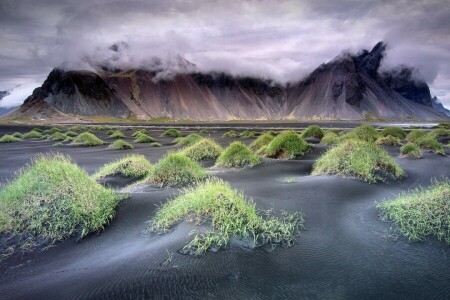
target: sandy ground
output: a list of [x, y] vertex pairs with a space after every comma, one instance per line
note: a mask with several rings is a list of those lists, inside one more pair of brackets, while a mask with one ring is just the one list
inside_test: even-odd
[[[182, 222], [171, 233], [164, 235], [145, 234], [146, 223], [155, 215], [156, 205], [166, 201], [179, 192], [177, 188], [161, 189], [153, 187], [134, 193], [118, 207], [117, 216], [103, 232], [89, 236], [79, 242], [69, 240], [46, 251], [37, 251], [20, 256], [16, 255], [0, 262], [0, 299], [157, 299], [161, 298], [274, 299], [450, 299], [450, 248], [432, 238], [425, 241], [412, 243], [401, 237], [397, 239], [391, 236], [393, 224], [379, 221], [375, 202], [394, 197], [398, 193], [420, 186], [429, 186], [432, 178], [450, 177], [450, 158], [424, 151], [424, 158], [417, 160], [400, 158], [398, 147], [388, 147], [389, 151], [406, 171], [408, 177], [398, 182], [368, 184], [355, 179], [309, 175], [315, 159], [328, 148], [318, 143], [312, 152], [296, 160], [265, 160], [263, 164], [250, 169], [222, 172], [216, 174], [253, 199], [259, 209], [303, 211], [306, 229], [292, 248], [260, 249], [252, 250], [233, 244], [227, 249], [200, 257], [187, 256], [176, 253], [189, 239], [188, 234], [196, 227]], [[132, 151], [109, 150], [105, 146], [89, 148], [68, 146], [53, 147], [53, 142], [34, 140], [11, 144], [0, 144], [0, 186], [13, 176], [14, 172], [38, 153], [59, 152], [70, 155], [74, 161], [91, 174], [104, 164], [128, 153], [142, 153], [154, 162], [170, 149], [175, 149], [172, 139], [158, 137], [162, 131], [153, 129], [151, 135], [164, 145], [160, 149], [137, 143]], [[219, 138], [225, 130], [217, 129], [210, 135], [225, 146], [233, 140]], [[119, 188], [127, 181], [117, 177], [106, 180], [106, 184]], [[27, 132], [30, 128], [0, 127], [0, 134], [16, 131]], [[296, 183], [281, 183], [287, 177], [296, 179]], [[174, 256], [170, 262], [165, 264], [169, 254]], [[109, 141], [103, 133], [98, 136]], [[134, 131], [123, 131], [129, 136]]]

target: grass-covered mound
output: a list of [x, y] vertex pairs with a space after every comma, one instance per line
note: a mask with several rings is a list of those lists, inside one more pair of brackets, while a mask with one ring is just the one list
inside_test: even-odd
[[239, 137], [239, 133], [234, 130], [230, 130], [226, 132], [221, 136], [224, 138], [237, 138]]
[[416, 140], [427, 136], [427, 133], [424, 131], [415, 129], [415, 130], [410, 131], [405, 139], [409, 142], [415, 142]]
[[170, 129], [169, 129], [164, 132], [163, 132], [161, 136], [166, 136], [175, 138], [180, 137], [184, 136], [183, 135], [179, 130], [172, 128]]
[[186, 156], [195, 161], [201, 161], [211, 159], [217, 159], [221, 154], [223, 150], [221, 146], [211, 139], [207, 138], [202, 138], [201, 140], [190, 146], [182, 150], [182, 151]]
[[420, 148], [414, 143], [409, 142], [401, 147], [400, 150], [401, 155], [405, 156], [406, 157], [416, 158], [420, 158], [421, 156]]
[[78, 133], [77, 133], [73, 131], [69, 130], [70, 131], [65, 132], [65, 135], [69, 137], [74, 137], [78, 136]]
[[243, 194], [231, 188], [229, 184], [218, 179], [207, 181], [185, 191], [174, 199], [167, 202], [159, 209], [154, 218], [150, 223], [149, 232], [166, 233], [172, 227], [183, 220], [194, 221], [197, 225], [206, 222], [211, 223], [211, 232], [195, 236], [183, 249], [184, 253], [200, 255], [211, 249], [217, 250], [228, 245], [231, 237], [246, 239], [251, 243], [250, 247], [257, 247], [267, 244], [289, 246], [293, 245], [296, 236], [303, 225], [303, 219], [300, 213], [288, 214], [284, 212], [281, 218], [276, 218], [268, 212], [259, 214], [253, 203], [245, 198]]
[[191, 133], [193, 134], [190, 134], [185, 137], [180, 137], [176, 139], [177, 144], [185, 146], [189, 146], [194, 144], [204, 138], [200, 135], [196, 133]]
[[375, 128], [369, 125], [364, 125], [357, 127], [354, 129], [349, 133], [350, 137], [353, 137], [360, 140], [365, 141], [372, 142], [376, 141], [379, 135]]
[[153, 142], [149, 144], [153, 147], [161, 147], [163, 146], [159, 143], [157, 142]]
[[73, 144], [85, 146], [97, 146], [105, 144], [105, 142], [97, 137], [92, 133], [88, 132], [84, 132], [79, 135], [73, 140]]
[[39, 132], [34, 130], [31, 130], [30, 132], [23, 134], [23, 138], [25, 139], [40, 138], [42, 137], [42, 133]]
[[381, 219], [387, 221], [394, 221], [397, 225], [400, 233], [412, 241], [423, 240], [428, 236], [433, 235], [447, 244], [450, 244], [450, 183], [448, 180], [443, 182], [438, 182], [426, 189], [417, 189], [407, 194], [403, 194], [392, 200], [379, 203], [377, 206], [381, 213]]
[[438, 129], [434, 129], [430, 132], [430, 136], [435, 138], [444, 137], [449, 137], [450, 135], [450, 130], [449, 130], [442, 128], [436, 128]]
[[44, 133], [49, 134], [53, 134], [57, 132], [61, 132], [61, 129], [56, 127], [52, 127], [52, 128], [45, 130]]
[[250, 149], [254, 150], [252, 151], [257, 151], [263, 147], [267, 146], [274, 138], [275, 136], [270, 132], [266, 132], [261, 135], [254, 141], [250, 144]]
[[135, 140], [133, 141], [136, 143], [151, 143], [156, 142], [156, 139], [146, 134], [142, 133], [137, 135]]
[[398, 146], [400, 145], [400, 139], [397, 137], [390, 135], [384, 137], [380, 137], [376, 140], [376, 144], [381, 145]]
[[335, 144], [339, 142], [339, 135], [334, 132], [330, 131], [326, 133], [325, 134], [320, 142], [327, 145], [334, 144]]
[[19, 132], [15, 132], [11, 135], [14, 137], [22, 139], [23, 138], [23, 134]]
[[118, 139], [114, 141], [109, 147], [116, 150], [124, 150], [133, 149], [133, 146], [129, 143], [121, 139]]
[[308, 127], [301, 133], [302, 138], [314, 137], [315, 138], [322, 139], [323, 135], [324, 137], [324, 133], [323, 131], [319, 126], [315, 125], [312, 125]]
[[218, 158], [216, 162], [216, 166], [220, 166], [230, 168], [236, 167], [239, 168], [248, 166], [251, 167], [261, 163], [261, 159], [255, 154], [247, 147], [241, 142], [235, 141], [228, 146], [222, 153]]
[[122, 139], [125, 138], [125, 134], [122, 132], [118, 130], [114, 131], [110, 136], [109, 134], [110, 138], [118, 139]]
[[50, 156], [40, 156], [32, 160], [31, 164], [17, 173], [17, 177], [0, 191], [0, 233], [20, 237], [27, 243], [32, 239], [44, 239], [50, 241], [59, 241], [74, 235], [82, 237], [91, 232], [101, 230], [114, 217], [116, 205], [120, 197], [110, 190], [99, 184], [82, 169], [73, 163], [68, 157], [59, 154]]
[[373, 182], [384, 181], [388, 179], [398, 179], [406, 175], [403, 170], [385, 150], [374, 143], [367, 142], [359, 140], [349, 140], [341, 143], [328, 150], [324, 155], [317, 159], [313, 167], [312, 175], [332, 174], [340, 176], [353, 176], [367, 182]]
[[286, 130], [277, 135], [269, 144], [265, 150], [265, 156], [275, 158], [281, 158], [286, 159], [305, 154], [309, 148], [309, 144], [301, 137], [295, 132], [291, 130]]
[[63, 141], [67, 139], [69, 137], [64, 134], [60, 132], [55, 132], [55, 133], [48, 135], [47, 140], [52, 140]]
[[178, 152], [179, 153], [168, 153], [155, 164], [152, 172], [149, 178], [150, 181], [161, 186], [181, 186], [197, 182], [205, 179], [207, 175], [203, 168], [196, 162], [195, 162], [182, 153]]
[[435, 138], [429, 136], [425, 136], [415, 140], [414, 143], [418, 145], [420, 148], [425, 149], [431, 150], [442, 155], [445, 155], [445, 151], [443, 147]]
[[199, 132], [199, 134], [207, 134], [210, 132], [206, 129], [201, 129]]
[[75, 125], [69, 128], [68, 129], [68, 130], [73, 131], [87, 131], [88, 129], [88, 127], [84, 125]]
[[136, 131], [130, 136], [135, 137], [136, 137], [141, 134], [146, 134], [148, 133], [146, 129], [141, 129]]
[[254, 138], [255, 136], [255, 132], [247, 130], [246, 130], [242, 132], [238, 135], [242, 138]]
[[97, 172], [93, 176], [93, 178], [98, 179], [108, 176], [116, 175], [120, 175], [125, 177], [142, 178], [146, 176], [150, 173], [152, 166], [150, 162], [146, 159], [144, 155], [136, 154], [132, 154], [134, 155], [129, 155], [110, 163], [106, 164]]
[[6, 134], [4, 135], [0, 138], [0, 143], [10, 143], [19, 142], [23, 140], [12, 135]]
[[406, 137], [406, 132], [400, 127], [387, 127], [383, 129], [381, 133], [383, 137], [391, 136], [396, 137], [401, 140], [405, 139]]

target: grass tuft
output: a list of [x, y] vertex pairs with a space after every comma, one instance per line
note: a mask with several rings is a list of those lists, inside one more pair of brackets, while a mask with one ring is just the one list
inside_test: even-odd
[[393, 136], [401, 140], [404, 140], [406, 137], [406, 132], [400, 127], [387, 127], [383, 129], [381, 133], [383, 137]]
[[0, 143], [10, 143], [19, 142], [23, 140], [12, 135], [4, 134], [6, 135], [3, 135], [0, 139]]
[[308, 127], [302, 132], [301, 137], [303, 138], [314, 137], [320, 139], [322, 139], [324, 135], [324, 133], [322, 129], [319, 126], [315, 125], [311, 125]]
[[380, 211], [381, 219], [385, 221], [392, 221], [396, 223], [400, 232], [410, 240], [414, 241], [423, 240], [428, 236], [433, 235], [439, 240], [444, 242], [450, 245], [450, 182], [447, 180], [442, 182], [436, 182], [430, 187], [426, 189], [417, 189], [409, 193], [400, 195], [395, 199], [377, 204], [377, 207]]
[[74, 137], [78, 136], [78, 133], [77, 133], [73, 131], [72, 131], [68, 130], [70, 131], [65, 132], [65, 135], [69, 137]]
[[141, 134], [146, 134], [148, 133], [146, 129], [141, 129], [137, 131], [136, 131], [130, 136], [135, 137], [136, 137]]
[[400, 139], [397, 137], [390, 135], [389, 135], [384, 137], [380, 137], [376, 140], [376, 144], [379, 145], [400, 146]]
[[42, 136], [42, 134], [40, 132], [32, 130], [32, 131], [29, 132], [24, 134], [23, 137], [24, 139], [41, 138]]
[[117, 139], [108, 147], [116, 150], [124, 150], [133, 149], [133, 146], [129, 143], [121, 139]]
[[118, 130], [114, 131], [110, 136], [109, 134], [110, 138], [118, 139], [122, 139], [125, 138], [125, 134], [122, 132]]
[[136, 143], [152, 143], [157, 141], [152, 137], [146, 134], [142, 133], [137, 135], [135, 140], [133, 141]]
[[183, 135], [179, 130], [172, 128], [167, 130], [160, 136], [166, 136], [175, 138], [180, 137], [184, 136]]
[[266, 132], [261, 135], [254, 141], [250, 144], [250, 149], [254, 151], [257, 151], [263, 147], [266, 146], [274, 139], [275, 135], [272, 134], [272, 132]]
[[234, 167], [239, 168], [248, 166], [251, 167], [261, 163], [261, 159], [248, 148], [240, 141], [235, 141], [230, 144], [222, 153], [218, 158], [216, 162], [216, 166], [220, 166], [230, 168]]
[[226, 132], [221, 136], [224, 138], [237, 138], [239, 137], [239, 133], [234, 130], [230, 130]]
[[15, 132], [11, 135], [14, 137], [22, 139], [23, 138], [23, 134], [19, 132]]
[[295, 132], [291, 130], [286, 130], [277, 135], [274, 139], [270, 142], [265, 151], [265, 156], [275, 158], [282, 158], [286, 159], [293, 158], [297, 156], [305, 154], [309, 148], [309, 144], [301, 137]]
[[199, 225], [209, 220], [212, 228], [211, 232], [197, 236], [182, 249], [184, 253], [196, 255], [200, 255], [211, 249], [217, 250], [226, 247], [229, 243], [231, 237], [235, 237], [250, 240], [252, 248], [268, 244], [275, 245], [292, 246], [304, 222], [301, 213], [283, 213], [281, 218], [274, 217], [270, 211], [263, 214], [257, 211], [254, 204], [246, 199], [243, 194], [231, 188], [229, 184], [219, 179], [207, 181], [185, 191], [174, 199], [167, 202], [157, 211], [156, 215], [149, 225], [149, 231], [159, 233], [166, 233], [172, 227], [183, 220], [192, 221]]
[[146, 159], [144, 155], [137, 154], [133, 154], [124, 157], [113, 162], [105, 164], [101, 169], [92, 176], [93, 178], [98, 179], [106, 177], [106, 176], [119, 175], [126, 177], [141, 178], [146, 177], [151, 172], [152, 166], [150, 162]]
[[337, 144], [339, 141], [339, 135], [334, 132], [330, 131], [326, 133], [325, 134], [321, 141], [321, 143], [329, 145], [332, 144]]
[[417, 139], [428, 136], [426, 135], [428, 134], [424, 131], [415, 129], [415, 130], [410, 131], [406, 138], [407, 141], [410, 142], [415, 142]]
[[406, 157], [416, 158], [420, 158], [421, 156], [420, 148], [415, 144], [410, 142], [401, 147], [400, 150], [401, 155], [405, 156]]
[[85, 146], [97, 146], [105, 144], [105, 142], [97, 137], [92, 133], [88, 132], [84, 132], [79, 135], [74, 139], [73, 144]]
[[56, 132], [52, 134], [50, 134], [47, 138], [47, 140], [52, 140], [63, 141], [67, 139], [68, 137], [64, 134], [60, 132]]
[[380, 181], [385, 181], [389, 178], [395, 180], [405, 176], [404, 171], [384, 149], [373, 143], [357, 140], [348, 140], [337, 145], [330, 149], [314, 163], [312, 175], [333, 174], [340, 176], [354, 176], [364, 181], [373, 183]]
[[247, 130], [244, 131], [239, 134], [239, 137], [244, 138], [254, 138], [255, 136], [255, 132]]
[[375, 129], [374, 127], [367, 125], [363, 125], [358, 127], [357, 127], [350, 132], [349, 134], [350, 136], [363, 141], [372, 142], [376, 141], [378, 137], [378, 133]]
[[429, 136], [426, 136], [416, 139], [414, 143], [418, 145], [420, 148], [425, 149], [431, 150], [442, 155], [445, 155], [445, 151], [443, 147], [435, 138]]
[[221, 154], [223, 150], [221, 146], [217, 144], [214, 140], [207, 138], [202, 138], [201, 140], [190, 146], [182, 150], [182, 151], [186, 156], [195, 161], [201, 161], [211, 159], [217, 159]]
[[192, 133], [185, 137], [180, 137], [176, 139], [176, 141], [178, 145], [189, 146], [194, 144], [204, 138], [200, 135], [196, 133]]

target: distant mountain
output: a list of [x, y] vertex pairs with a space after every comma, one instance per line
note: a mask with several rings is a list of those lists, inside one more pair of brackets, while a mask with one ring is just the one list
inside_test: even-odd
[[[424, 81], [413, 79], [408, 68], [380, 73], [379, 68], [385, 55], [386, 45], [380, 41], [371, 51], [365, 50], [357, 54], [341, 54], [328, 63], [321, 65], [303, 80], [284, 86], [271, 81], [257, 78], [233, 76], [222, 73], [197, 73], [195, 65], [179, 57], [163, 64], [157, 58], [151, 61], [153, 68], [120, 70], [104, 64], [98, 67], [98, 71], [65, 71], [57, 68], [52, 71], [42, 86], [36, 89], [17, 112], [13, 113], [11, 117], [64, 118], [65, 114], [84, 116], [102, 115], [123, 118], [134, 116], [141, 119], [164, 117], [176, 119], [207, 120], [269, 120], [292, 119], [340, 119], [355, 120], [367, 118], [402, 119], [444, 119], [448, 117], [448, 113], [437, 100], [432, 100], [428, 86]], [[111, 51], [118, 51], [127, 44], [112, 45]], [[35, 105], [41, 109], [36, 111]]]

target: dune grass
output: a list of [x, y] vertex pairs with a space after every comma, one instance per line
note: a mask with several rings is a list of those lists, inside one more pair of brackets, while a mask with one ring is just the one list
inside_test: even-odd
[[163, 132], [161, 136], [174, 137], [172, 138], [182, 137], [183, 135], [179, 130], [172, 128], [169, 129], [164, 132]]
[[152, 143], [157, 141], [152, 137], [146, 134], [142, 133], [137, 135], [135, 140], [133, 141], [136, 143]]
[[22, 139], [23, 138], [23, 134], [19, 132], [15, 132], [11, 135], [14, 137]]
[[80, 134], [73, 140], [73, 144], [85, 146], [97, 146], [105, 144], [105, 142], [97, 137], [92, 133], [88, 132], [85, 132]]
[[52, 134], [57, 132], [61, 132], [61, 129], [57, 127], [53, 127], [44, 131], [45, 134]]
[[325, 174], [343, 176], [341, 177], [350, 176], [355, 177], [367, 182], [372, 183], [389, 179], [398, 179], [405, 176], [404, 171], [385, 150], [374, 143], [367, 142], [360, 140], [349, 140], [341, 143], [330, 149], [314, 163], [312, 175], [323, 175]]
[[434, 138], [430, 136], [425, 136], [415, 140], [414, 143], [420, 147], [420, 148], [425, 149], [431, 150], [442, 155], [445, 155], [445, 151], [442, 145]]
[[215, 160], [220, 156], [223, 150], [221, 146], [217, 144], [214, 140], [207, 138], [202, 138], [201, 140], [189, 146], [182, 150], [182, 151], [186, 156], [195, 161], [201, 161], [211, 159]]
[[135, 137], [136, 137], [141, 134], [146, 134], [148, 133], [146, 129], [141, 129], [136, 131], [130, 136]]
[[161, 144], [157, 142], [153, 142], [149, 144], [153, 147], [162, 147], [162, 144]]
[[113, 132], [113, 133], [108, 136], [111, 138], [117, 139], [121, 139], [125, 138], [125, 134], [122, 132], [118, 130], [114, 131]]
[[239, 137], [239, 133], [234, 130], [230, 130], [226, 132], [221, 136], [224, 138], [237, 138]]
[[12, 135], [6, 134], [4, 135], [0, 138], [0, 143], [13, 143], [22, 141], [23, 140]]
[[43, 130], [37, 127], [34, 128], [30, 131], [35, 131], [41, 133], [43, 132]]
[[407, 157], [416, 158], [420, 158], [421, 156], [420, 148], [414, 143], [409, 142], [401, 147], [400, 150], [401, 155]]
[[60, 132], [56, 132], [47, 136], [47, 140], [52, 140], [63, 141], [67, 139], [69, 137], [64, 134]]
[[189, 146], [193, 144], [194, 144], [204, 138], [200, 135], [196, 133], [192, 133], [184, 137], [180, 137], [176, 139], [176, 141], [178, 145]]
[[261, 159], [240, 141], [235, 141], [230, 144], [222, 153], [218, 158], [216, 162], [216, 166], [220, 166], [230, 168], [234, 168], [251, 167], [261, 163]]
[[84, 125], [76, 125], [69, 127], [68, 130], [73, 131], [87, 131], [88, 129], [88, 127]]
[[136, 154], [131, 154], [133, 155], [128, 155], [113, 162], [105, 164], [102, 168], [93, 175], [91, 176], [95, 179], [105, 178], [106, 176], [119, 175], [126, 177], [143, 178], [150, 174], [152, 167], [151, 163], [148, 161], [144, 155]]
[[319, 126], [315, 125], [310, 125], [302, 132], [301, 137], [304, 138], [312, 137], [320, 139], [322, 139], [324, 135], [324, 132]]
[[417, 139], [428, 136], [426, 135], [428, 134], [424, 131], [415, 129], [415, 130], [410, 131], [406, 137], [406, 140], [409, 142], [415, 142]]
[[78, 136], [78, 133], [77, 133], [73, 131], [70, 130], [64, 133], [64, 134], [69, 137], [74, 137]]
[[261, 135], [254, 141], [250, 144], [250, 149], [254, 151], [257, 151], [263, 147], [268, 145], [274, 138], [275, 136], [271, 133], [273, 132], [266, 132]]
[[334, 132], [330, 131], [326, 133], [325, 134], [320, 142], [327, 145], [334, 144], [335, 144], [339, 142], [339, 135]]
[[7, 184], [0, 192], [0, 233], [15, 235], [31, 236], [38, 239], [44, 239], [50, 241], [59, 241], [74, 235], [82, 237], [92, 232], [101, 230], [114, 217], [116, 204], [122, 197], [116, 195], [113, 191], [98, 184], [82, 169], [75, 164], [67, 157], [60, 154], [54, 155], [42, 155], [32, 160], [31, 164], [20, 170], [13, 181]]
[[42, 133], [33, 130], [27, 133], [23, 134], [23, 138], [26, 139], [38, 138], [42, 138]]
[[207, 134], [210, 132], [206, 129], [201, 129], [199, 132], [199, 134]]
[[155, 184], [162, 186], [181, 186], [194, 183], [206, 179], [207, 175], [203, 168], [198, 163], [193, 161], [184, 154], [180, 152], [173, 152], [167, 154], [156, 163], [148, 179]]
[[266, 149], [264, 154], [266, 157], [288, 159], [293, 158], [300, 155], [304, 155], [309, 149], [309, 144], [301, 137], [295, 132], [291, 130], [286, 130], [277, 135], [268, 145]]
[[379, 145], [400, 146], [400, 139], [397, 137], [391, 135], [387, 135], [389, 136], [380, 137], [376, 140], [376, 144]]
[[239, 137], [244, 138], [254, 138], [256, 136], [255, 133], [255, 132], [248, 130], [246, 130], [242, 132], [239, 135]]
[[111, 148], [117, 150], [127, 150], [135, 148], [129, 143], [121, 139], [116, 139], [110, 146], [109, 144], [109, 148]]
[[436, 128], [438, 129], [434, 129], [429, 133], [431, 137], [435, 138], [444, 137], [449, 137], [450, 135], [450, 130], [442, 128]]
[[392, 200], [385, 201], [376, 205], [380, 212], [381, 220], [395, 222], [398, 227], [399, 232], [405, 236], [410, 240], [414, 241], [423, 240], [427, 237], [433, 235], [439, 240], [444, 242], [450, 245], [450, 183], [447, 178], [447, 181], [437, 182], [427, 189], [419, 188], [411, 192], [402, 194]]
[[172, 227], [184, 220], [200, 224], [206, 221], [211, 223], [211, 231], [202, 235], [197, 235], [183, 248], [183, 252], [199, 256], [209, 250], [218, 250], [228, 245], [231, 237], [236, 237], [249, 240], [254, 247], [270, 244], [275, 245], [280, 244], [287, 247], [292, 246], [304, 222], [302, 215], [298, 213], [289, 214], [284, 212], [281, 218], [276, 218], [269, 212], [259, 213], [252, 202], [246, 199], [243, 194], [231, 188], [229, 184], [219, 179], [205, 181], [190, 189], [184, 190], [182, 194], [166, 203], [157, 211], [156, 215], [149, 225], [149, 231], [159, 233], [166, 233]]
[[378, 132], [375, 129], [375, 128], [369, 125], [363, 125], [353, 129], [349, 134], [351, 138], [355, 138], [364, 141], [372, 142], [376, 141], [379, 136]]
[[383, 137], [392, 136], [397, 138], [401, 140], [404, 140], [406, 137], [407, 136], [405, 131], [400, 127], [387, 127], [383, 129], [381, 133]]

